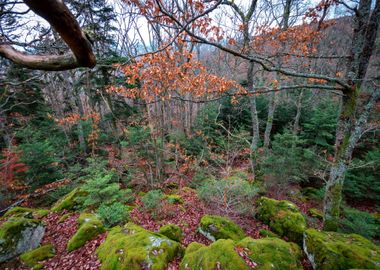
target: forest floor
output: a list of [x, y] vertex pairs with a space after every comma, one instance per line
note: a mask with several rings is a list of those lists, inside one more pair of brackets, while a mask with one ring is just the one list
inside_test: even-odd
[[[193, 176], [190, 174], [184, 175], [174, 174], [167, 180], [179, 186], [174, 192], [182, 198], [182, 202], [173, 204], [165, 202], [158, 209], [151, 211], [144, 210], [141, 194], [136, 193], [136, 198], [133, 204], [134, 209], [130, 211], [130, 221], [143, 227], [148, 230], [157, 232], [162, 225], [169, 224], [174, 224], [178, 226], [182, 229], [184, 236], [181, 241], [182, 246], [186, 247], [193, 242], [197, 242], [208, 245], [212, 242], [198, 232], [200, 220], [205, 214], [210, 214], [223, 216], [227, 216], [239, 225], [244, 231], [246, 235], [256, 239], [261, 238], [260, 230], [264, 229], [268, 230], [269, 227], [256, 219], [252, 215], [248, 216], [240, 215], [233, 212], [226, 213], [223, 209], [215, 208], [199, 199], [196, 190], [192, 189], [188, 187], [189, 180]], [[100, 261], [97, 259], [96, 252], [97, 247], [104, 242], [107, 236], [107, 232], [101, 234], [81, 247], [71, 252], [67, 252], [67, 244], [78, 229], [77, 219], [80, 213], [64, 211], [57, 213], [53, 212], [42, 218], [46, 224], [46, 231], [41, 244], [51, 243], [54, 247], [57, 255], [45, 261], [43, 269], [52, 270], [91, 270], [100, 269]], [[311, 200], [305, 201], [296, 195], [290, 196], [285, 192], [280, 192], [274, 189], [268, 189], [266, 196], [279, 200], [287, 199], [291, 201], [297, 205], [302, 213], [307, 217], [309, 208], [321, 208], [319, 204]], [[16, 259], [4, 265], [0, 265], [0, 269], [28, 270], [25, 266]], [[109, 160], [113, 168], [123, 166], [126, 160], [118, 160], [111, 149], [107, 149], [109, 154]], [[234, 165], [233, 171], [247, 172], [249, 168], [249, 163], [241, 161]], [[179, 270], [180, 258], [177, 258], [167, 266], [167, 270]], [[308, 270], [313, 268], [307, 258], [305, 254], [302, 260], [303, 269]], [[318, 229], [322, 229], [322, 222], [317, 219], [312, 219], [313, 223], [307, 225]], [[22, 206], [34, 207], [33, 196], [28, 196]], [[50, 185], [38, 191], [43, 193], [51, 188], [56, 189], [57, 185]], [[161, 190], [166, 194], [170, 194], [174, 191], [166, 187]], [[67, 214], [71, 215], [63, 221], [59, 222], [60, 218]], [[68, 183], [63, 182], [58, 185], [64, 185]], [[252, 201], [252, 208], [256, 203]], [[219, 173], [223, 176], [223, 171]], [[364, 204], [364, 208], [369, 209]]]
[[[88, 242], [83, 246], [69, 253], [66, 248], [69, 240], [76, 232], [78, 225], [76, 221], [80, 213], [73, 213], [61, 223], [59, 220], [62, 216], [69, 213], [65, 210], [59, 213], [51, 213], [42, 219], [46, 222], [46, 231], [41, 244], [52, 243], [56, 251], [56, 255], [52, 258], [45, 261], [43, 269], [52, 270], [95, 270], [100, 269], [100, 262], [96, 256], [96, 249], [106, 238], [107, 232], [97, 236], [96, 238]], [[199, 200], [195, 191], [188, 188], [183, 188], [178, 193], [183, 199], [183, 204], [171, 204], [165, 205], [163, 209], [157, 213], [152, 213], [146, 212], [137, 207], [130, 212], [130, 217], [131, 221], [151, 231], [157, 231], [163, 224], [173, 224], [177, 225], [183, 230], [184, 234], [181, 244], [186, 247], [192, 242], [197, 242], [208, 245], [212, 242], [197, 231], [200, 220], [204, 214], [215, 214], [226, 216], [226, 214], [216, 209], [211, 208]], [[259, 231], [262, 229], [269, 229], [268, 226], [253, 218], [230, 214], [228, 216], [234, 221], [241, 226], [247, 235], [256, 239], [261, 237]], [[167, 270], [175, 270], [179, 269], [180, 259], [179, 257], [167, 266]], [[27, 268], [20, 263], [16, 261], [11, 264], [14, 265], [4, 269], [27, 270]], [[296, 202], [304, 214], [312, 205], [305, 203]], [[304, 255], [302, 262], [304, 269], [312, 269], [310, 263]], [[141, 206], [141, 198], [137, 197], [135, 204]]]

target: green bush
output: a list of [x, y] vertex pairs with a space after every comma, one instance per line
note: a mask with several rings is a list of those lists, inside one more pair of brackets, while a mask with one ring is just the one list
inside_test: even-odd
[[99, 208], [97, 209], [97, 213], [100, 217], [104, 223], [106, 227], [111, 227], [122, 223], [126, 221], [129, 217], [129, 207], [119, 202], [115, 202], [111, 204], [101, 204]]
[[214, 179], [211, 179], [207, 181], [199, 187], [198, 186], [197, 190], [199, 197], [207, 203], [219, 209], [227, 214], [232, 212], [236, 212], [242, 214], [249, 214], [253, 213], [253, 204], [252, 199], [256, 196], [258, 192], [258, 188], [251, 184], [247, 181], [236, 177], [218, 180]]
[[273, 176], [275, 185], [282, 187], [289, 185], [287, 184], [298, 183], [307, 179], [309, 174], [311, 173], [313, 169], [318, 168], [318, 163], [315, 157], [315, 153], [311, 149], [305, 148], [305, 140], [300, 139], [298, 136], [288, 131], [287, 131], [282, 134], [276, 134], [272, 143], [272, 149], [264, 158], [262, 168], [265, 173]]
[[136, 155], [146, 161], [146, 165], [140, 169], [143, 174], [144, 174], [147, 181], [152, 188], [158, 182], [162, 182], [164, 177], [164, 149], [164, 139], [162, 136], [158, 136], [158, 134], [153, 134], [151, 128], [148, 126], [133, 126], [129, 127], [127, 131], [128, 137], [127, 145], [131, 147]]
[[58, 164], [59, 160], [55, 154], [55, 150], [52, 145], [49, 141], [35, 141], [31, 142], [25, 142], [19, 145], [19, 147], [22, 151], [22, 156], [21, 161], [27, 164], [28, 170], [24, 173], [27, 179], [27, 182], [31, 184], [32, 187], [37, 187], [41, 185], [53, 182], [58, 179], [62, 178], [62, 176]]
[[214, 178], [206, 168], [201, 168], [201, 167], [197, 169], [192, 178], [190, 182], [189, 181], [189, 186], [192, 188], [196, 188], [202, 185], [203, 183], [211, 178]]
[[170, 134], [170, 139], [173, 143], [181, 145], [179, 146], [184, 150], [185, 154], [185, 155], [192, 156], [203, 156], [203, 157], [207, 155], [207, 142], [203, 136], [188, 136], [183, 132], [175, 132], [177, 133]]
[[350, 208], [343, 208], [343, 214], [344, 218], [340, 221], [340, 230], [345, 233], [354, 233], [359, 234], [367, 238], [372, 239], [376, 237], [380, 236], [380, 221], [375, 218], [374, 216], [369, 213], [361, 211], [356, 209]]
[[336, 127], [338, 110], [339, 106], [336, 102], [332, 100], [327, 100], [329, 101], [322, 102], [312, 111], [310, 116], [304, 120], [303, 127], [302, 138], [306, 140], [309, 144], [313, 144], [318, 146], [324, 149], [333, 150], [333, 146], [335, 138]]
[[349, 170], [346, 175], [344, 189], [344, 193], [348, 198], [356, 200], [371, 200], [380, 206], [380, 148], [375, 148], [367, 153], [362, 160], [358, 159], [354, 159], [352, 165], [353, 169]]
[[132, 190], [128, 189], [121, 189], [116, 177], [115, 173], [111, 171], [112, 172], [99, 172], [94, 175], [89, 179], [82, 185], [81, 190], [88, 195], [77, 198], [78, 200], [84, 208], [89, 207], [96, 208], [104, 203], [108, 204], [112, 204], [116, 202], [120, 202], [124, 203], [133, 201], [133, 195]]
[[164, 198], [164, 195], [161, 190], [151, 190], [142, 197], [142, 201], [145, 209], [148, 210], [153, 210], [159, 207], [163, 198]]

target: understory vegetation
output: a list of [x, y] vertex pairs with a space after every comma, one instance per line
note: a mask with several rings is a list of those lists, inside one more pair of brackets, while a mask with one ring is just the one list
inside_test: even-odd
[[[202, 1], [148, 1], [132, 0], [46, 1], [46, 7], [36, 0], [0, 4], [0, 269], [131, 269], [177, 270], [326, 269], [377, 269], [380, 264], [380, 197], [379, 36], [380, 1], [310, 1]], [[32, 11], [34, 15], [27, 23], [23, 16]]]

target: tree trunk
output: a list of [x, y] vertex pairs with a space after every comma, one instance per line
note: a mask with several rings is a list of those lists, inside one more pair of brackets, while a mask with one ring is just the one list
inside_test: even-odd
[[[252, 128], [252, 142], [251, 147], [253, 151], [256, 151], [258, 147], [259, 139], [259, 123], [257, 110], [256, 101], [256, 95], [254, 94], [250, 97], [250, 108], [251, 112]], [[254, 93], [254, 90], [255, 91], [253, 82], [254, 70], [254, 63], [250, 61], [247, 76], [247, 87], [249, 90], [249, 92]]]
[[270, 97], [268, 111], [266, 127], [264, 135], [264, 148], [268, 148], [270, 143], [270, 137], [273, 124], [274, 116], [277, 100], [277, 96], [275, 92], [271, 92]]
[[[86, 141], [85, 139], [83, 127], [81, 119], [79, 122], [78, 120], [77, 127], [78, 137], [80, 149], [82, 153], [86, 153], [87, 149]], [[83, 117], [84, 115], [84, 110], [83, 106], [79, 93], [73, 93], [73, 94], [75, 98], [75, 104], [77, 105], [80, 116]]]
[[302, 103], [303, 95], [304, 91], [302, 89], [301, 91], [298, 98], [296, 106], [297, 112], [296, 110], [296, 115], [294, 120], [293, 129], [293, 134], [297, 135], [299, 131], [300, 128], [299, 125], [302, 109]]
[[379, 98], [379, 89], [375, 90], [365, 104], [365, 108], [357, 122], [356, 113], [359, 93], [373, 52], [380, 20], [380, 0], [377, 0], [371, 15], [371, 0], [360, 0], [359, 6], [355, 16], [355, 21], [350, 56], [348, 64], [347, 75], [348, 82], [352, 87], [343, 92], [342, 108], [339, 116], [335, 144], [335, 156], [334, 163], [331, 168], [329, 179], [326, 186], [326, 191], [324, 201], [324, 230], [336, 230], [338, 225], [345, 173], [349, 164], [350, 164], [353, 150], [360, 138], [364, 126], [367, 121], [370, 112], [373, 108]]

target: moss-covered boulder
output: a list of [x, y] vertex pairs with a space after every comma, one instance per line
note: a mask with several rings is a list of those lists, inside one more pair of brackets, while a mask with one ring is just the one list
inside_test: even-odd
[[53, 212], [57, 212], [61, 211], [65, 209], [69, 210], [73, 210], [77, 204], [78, 204], [76, 200], [77, 198], [85, 195], [85, 194], [80, 188], [76, 188], [56, 202], [51, 209]]
[[24, 253], [20, 256], [20, 260], [30, 268], [34, 270], [42, 269], [44, 264], [41, 262], [47, 259], [55, 256], [55, 252], [54, 248], [51, 244], [47, 244], [40, 247], [30, 251]]
[[262, 228], [259, 232], [260, 235], [264, 237], [272, 237], [281, 238], [278, 235], [274, 233], [269, 230], [263, 229]]
[[96, 252], [101, 263], [101, 269], [104, 270], [120, 269], [137, 270], [143, 269], [158, 270], [165, 270], [168, 263], [174, 259], [180, 251], [181, 247], [179, 243], [168, 238], [164, 235], [148, 231], [132, 223], [128, 223], [123, 227], [114, 227], [109, 233], [104, 243], [100, 245]]
[[306, 228], [306, 222], [304, 217], [301, 213], [299, 209], [296, 205], [289, 201], [283, 200], [280, 201], [265, 197], [261, 197], [257, 202], [257, 215], [258, 219], [270, 226], [271, 230], [277, 234], [282, 237], [287, 237], [291, 241], [298, 243], [302, 243], [303, 233]]
[[355, 269], [380, 269], [380, 247], [363, 237], [355, 234], [345, 234], [333, 232], [320, 232], [314, 229], [307, 229], [304, 234], [304, 250], [315, 269], [326, 270], [332, 270]]
[[49, 212], [49, 210], [43, 209], [36, 209], [24, 207], [13, 207], [4, 214], [4, 218], [8, 218], [12, 216], [23, 217], [28, 217], [36, 219], [39, 219], [45, 217]]
[[45, 231], [45, 229], [42, 221], [23, 217], [11, 217], [5, 222], [0, 226], [0, 263], [5, 261], [18, 255], [24, 252], [38, 247], [41, 241]]
[[300, 263], [301, 253], [300, 247], [293, 243], [289, 243], [277, 238], [254, 239], [247, 237], [240, 241], [235, 241], [228, 239], [221, 239], [213, 243], [209, 247], [195, 242], [190, 244], [186, 250], [185, 254], [180, 266], [180, 270], [196, 270], [200, 269], [205, 270], [223, 269], [234, 270], [267, 269], [276, 269], [280, 270], [287, 269], [303, 269]]
[[82, 213], [79, 217], [77, 221], [79, 225], [79, 227], [77, 231], [69, 241], [67, 245], [67, 250], [70, 252], [82, 246], [88, 241], [93, 239], [98, 235], [106, 231], [103, 224], [98, 218], [96, 215], [87, 213]]
[[172, 224], [166, 224], [160, 228], [159, 233], [167, 237], [172, 240], [179, 242], [180, 242], [183, 237], [183, 233], [181, 229], [181, 228], [176, 225]]
[[253, 239], [248, 237], [237, 243], [237, 247], [241, 250], [241, 249], [246, 250], [249, 259], [257, 264], [257, 267], [254, 269], [292, 269], [296, 270], [299, 269], [303, 269], [301, 262], [302, 254], [301, 250], [297, 244], [285, 241], [281, 239], [277, 238], [271, 238], [271, 237], [259, 239]]
[[229, 219], [225, 217], [218, 216], [212, 215], [204, 215], [201, 219], [198, 230], [199, 232], [212, 241], [220, 239], [225, 239], [240, 240], [244, 238], [245, 234], [243, 230], [239, 226]]
[[181, 262], [180, 266], [180, 270], [200, 270], [198, 269], [207, 270], [223, 269], [234, 270], [249, 270], [251, 269], [239, 255], [235, 250], [236, 243], [230, 239], [220, 239], [208, 246], [206, 246], [196, 242], [191, 243], [187, 248], [184, 256]]

